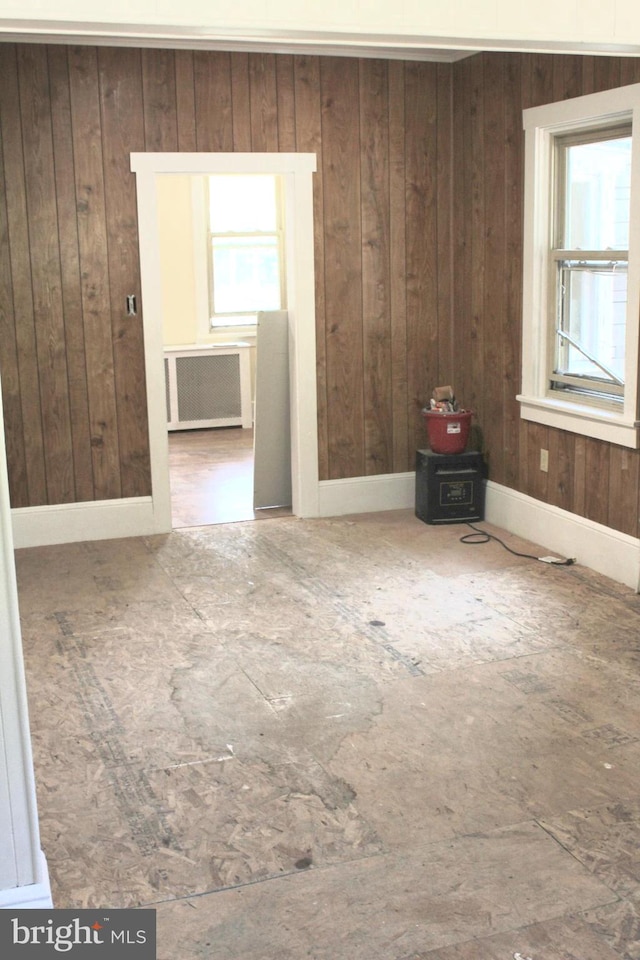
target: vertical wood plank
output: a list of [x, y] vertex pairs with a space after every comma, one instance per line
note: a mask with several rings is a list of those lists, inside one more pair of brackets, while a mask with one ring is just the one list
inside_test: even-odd
[[573, 505], [575, 462], [575, 436], [559, 430], [550, 430], [548, 439], [549, 461], [548, 494], [550, 503], [563, 509], [571, 510]]
[[358, 62], [342, 58], [323, 58], [320, 62], [322, 109], [325, 251], [325, 276], [327, 392], [327, 409], [330, 479], [364, 475], [363, 410], [363, 366], [361, 262], [360, 190], [358, 101]]
[[582, 70], [583, 62], [583, 58], [577, 55], [575, 56], [567, 56], [559, 59], [562, 65], [563, 81], [563, 87], [560, 95], [560, 99], [570, 99], [581, 95], [583, 80], [583, 74]]
[[512, 488], [517, 486], [521, 430], [520, 407], [516, 397], [521, 388], [522, 362], [522, 294], [523, 202], [522, 189], [524, 165], [524, 133], [522, 125], [522, 62], [518, 55], [508, 55], [505, 61], [504, 87], [505, 157], [504, 180], [505, 228], [505, 279], [506, 291], [502, 333], [503, 355], [503, 394], [504, 416], [503, 439], [504, 449], [503, 482]]
[[585, 516], [598, 523], [607, 524], [609, 509], [610, 445], [598, 440], [587, 438], [585, 447], [586, 451], [586, 475], [587, 481], [585, 487]]
[[614, 88], [620, 86], [620, 78], [621, 62], [619, 58], [609, 57], [596, 57], [594, 65], [594, 81], [596, 90], [605, 90]]
[[453, 335], [453, 278], [452, 223], [453, 201], [453, 117], [452, 72], [448, 65], [438, 64], [436, 76], [437, 102], [437, 163], [436, 186], [437, 276], [438, 356], [438, 379], [441, 384], [454, 383], [458, 351]]
[[[141, 56], [142, 66], [142, 82], [139, 88], [144, 106], [144, 119], [145, 147], [148, 152], [176, 151], [178, 147], [178, 130], [175, 61], [175, 55], [173, 50], [144, 49]], [[132, 58], [131, 62], [134, 67], [134, 81], [141, 68]], [[103, 82], [106, 92], [109, 92], [109, 76], [103, 76]], [[104, 62], [114, 62], [113, 57], [103, 53]], [[118, 81], [121, 85], [124, 79], [119, 75]]]
[[314, 225], [316, 348], [317, 382], [319, 479], [329, 479], [328, 416], [325, 276], [324, 203], [324, 165], [322, 143], [321, 101], [320, 82], [320, 60], [316, 57], [294, 57], [294, 79], [296, 138], [297, 149], [303, 152], [314, 152], [317, 157], [317, 172], [314, 177], [313, 203]]
[[32, 285], [32, 271], [29, 244], [24, 157], [22, 141], [23, 124], [20, 112], [20, 98], [16, 46], [7, 44], [0, 59], [0, 116], [5, 173], [7, 185], [6, 204], [10, 263], [13, 282], [13, 309], [16, 322], [16, 338], [22, 426], [23, 430], [22, 440], [26, 466], [27, 489], [20, 495], [13, 482], [15, 505], [41, 505], [47, 503], [41, 399], [38, 376], [36, 339]]
[[621, 59], [620, 64], [620, 83], [622, 86], [640, 82], [640, 61], [635, 57], [626, 57]]
[[386, 64], [378, 60], [361, 60], [360, 65], [360, 173], [362, 200], [362, 281], [365, 474], [388, 473], [392, 471], [393, 458], [391, 362], [390, 289], [389, 265], [390, 249], [389, 203], [388, 72]]
[[81, 273], [81, 290], [85, 338], [95, 499], [115, 499], [121, 497], [120, 463], [111, 322], [108, 262], [108, 244], [105, 200], [97, 52], [96, 48], [74, 47], [69, 49], [71, 107], [74, 119], [73, 130], [74, 164]]
[[175, 50], [176, 111], [177, 117], [177, 128], [178, 150], [184, 152], [195, 152], [197, 148], [195, 106], [195, 90], [193, 52], [188, 50]]
[[408, 399], [407, 364], [406, 275], [406, 213], [405, 164], [405, 96], [404, 67], [402, 63], [391, 61], [388, 66], [389, 76], [389, 139], [390, 269], [391, 367], [392, 389], [393, 470], [397, 472], [413, 469], [415, 465], [412, 430], [410, 447], [407, 421]]
[[408, 420], [409, 426], [410, 449], [414, 451], [424, 445], [424, 425], [420, 412], [438, 384], [438, 330], [436, 182], [437, 178], [437, 67], [433, 64], [412, 64], [405, 65], [405, 120], [409, 134], [406, 139], [406, 270]]
[[91, 450], [89, 418], [89, 407], [82, 308], [72, 130], [67, 47], [52, 44], [48, 49], [49, 78], [51, 95], [52, 132], [55, 161], [56, 193], [61, 276], [72, 443], [75, 492], [76, 500], [80, 502], [95, 499]]
[[[106, 209], [107, 255], [116, 403], [122, 497], [149, 496], [151, 491], [145, 381], [141, 373], [144, 369], [144, 344], [141, 312], [135, 317], [127, 316], [126, 297], [133, 294], [141, 305], [135, 177], [129, 167], [129, 153], [143, 151], [146, 125], [142, 107], [148, 103], [147, 97], [141, 98], [144, 72], [138, 51], [120, 48], [100, 48], [98, 57], [102, 119], [102, 133], [105, 194], [109, 199]], [[163, 103], [161, 97], [175, 97], [175, 83], [158, 83], [153, 102], [153, 115], [175, 119], [176, 101]], [[160, 63], [172, 76], [173, 60], [162, 57]], [[151, 72], [158, 76], [158, 67]]]
[[524, 492], [538, 500], [547, 501], [548, 485], [548, 473], [540, 470], [540, 449], [549, 449], [549, 432], [547, 428], [537, 423], [527, 423], [527, 452], [528, 456], [527, 471], [527, 486]]
[[249, 54], [250, 109], [251, 113], [251, 146], [253, 151], [262, 152], [274, 152], [278, 150], [278, 128], [275, 59], [274, 54]]
[[75, 500], [64, 321], [63, 316], [60, 258], [49, 83], [46, 45], [24, 45], [19, 48], [18, 64], [21, 104], [23, 116], [23, 139], [25, 162], [26, 193], [33, 303], [36, 338], [36, 354], [42, 406], [43, 443], [48, 503], [67, 503]]
[[196, 51], [194, 55], [194, 71], [196, 119], [196, 145], [198, 151], [213, 152], [230, 152], [234, 149], [233, 142], [233, 119], [230, 54], [222, 52], [210, 52]]
[[485, 93], [483, 105], [483, 125], [484, 135], [482, 148], [484, 159], [483, 188], [484, 230], [483, 245], [484, 267], [484, 282], [482, 292], [482, 399], [479, 411], [485, 440], [491, 450], [492, 479], [499, 483], [504, 483], [505, 457], [503, 426], [504, 408], [504, 347], [505, 307], [504, 292], [505, 270], [505, 141], [504, 90], [504, 57], [487, 54], [484, 59], [483, 81]]
[[278, 133], [278, 145], [277, 149], [281, 152], [296, 152], [296, 146], [294, 59], [292, 55], [282, 55], [276, 58], [276, 82]]
[[248, 152], [252, 150], [251, 139], [251, 104], [249, 74], [249, 53], [234, 53], [231, 58], [232, 121], [233, 129], [233, 150], [239, 152]]
[[621, 447], [612, 445], [609, 452], [609, 471], [608, 512], [607, 525], [636, 538], [638, 530], [638, 515], [637, 511], [639, 475], [639, 459], [636, 451]]
[[[10, 502], [13, 507], [28, 506], [27, 471], [24, 446], [16, 332], [16, 320], [13, 307], [13, 280], [11, 270], [8, 216], [6, 201], [8, 186], [5, 175], [3, 152], [0, 148], [0, 376], [2, 380], [2, 392]], [[2, 95], [0, 90], [0, 115], [3, 109]], [[4, 127], [0, 116], [0, 131]]]
[[581, 516], [585, 516], [586, 506], [586, 491], [587, 479], [586, 481], [587, 438], [582, 436], [576, 436], [574, 446], [573, 481], [573, 485], [572, 510]]
[[[481, 55], [472, 59], [470, 81], [470, 145], [471, 149], [470, 174], [470, 205], [467, 215], [470, 221], [470, 263], [470, 349], [467, 367], [466, 392], [460, 399], [466, 408], [473, 410], [484, 436], [486, 428], [483, 399], [484, 367], [484, 338], [483, 323], [485, 280], [485, 204], [484, 191], [485, 169], [484, 147], [484, 100], [483, 96], [485, 57]], [[485, 440], [485, 445], [489, 452], [491, 474], [493, 478], [493, 464], [494, 448]]]
[[[459, 401], [468, 408], [472, 408], [470, 400], [472, 356], [471, 323], [471, 242], [470, 217], [472, 190], [471, 161], [471, 151], [467, 148], [471, 141], [471, 86], [474, 58], [467, 58], [454, 65], [454, 118], [453, 127], [454, 183], [453, 211], [454, 223], [453, 256], [454, 309], [453, 318], [453, 337], [456, 349], [456, 362], [453, 385]], [[471, 447], [482, 450], [485, 446], [477, 417], [472, 426]]]

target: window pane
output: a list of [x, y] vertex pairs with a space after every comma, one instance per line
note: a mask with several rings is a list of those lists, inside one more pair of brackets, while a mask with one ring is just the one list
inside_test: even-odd
[[264, 176], [221, 175], [211, 177], [209, 183], [210, 215], [210, 230], [214, 233], [233, 233], [276, 232], [277, 225], [276, 177]]
[[278, 241], [276, 237], [257, 238], [253, 237], [231, 238], [213, 238], [213, 270], [214, 314], [254, 312], [261, 310], [276, 310], [281, 308]]
[[572, 375], [610, 379], [607, 370], [620, 380], [624, 380], [624, 359], [627, 282], [626, 264], [590, 264], [573, 262], [560, 264], [561, 301], [560, 308], [561, 316], [560, 329], [567, 337], [559, 336], [559, 350], [556, 372]]
[[631, 136], [566, 146], [564, 150], [566, 166], [564, 205], [564, 237], [560, 238], [559, 247], [572, 250], [588, 250], [627, 249], [629, 241], [629, 211], [631, 156]]

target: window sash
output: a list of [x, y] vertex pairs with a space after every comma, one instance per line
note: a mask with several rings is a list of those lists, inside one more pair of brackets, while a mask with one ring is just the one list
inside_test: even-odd
[[[567, 249], [565, 245], [571, 228], [566, 219], [569, 207], [568, 188], [568, 155], [571, 148], [631, 137], [631, 124], [618, 122], [554, 136], [551, 158], [552, 225], [553, 239], [549, 257], [549, 322], [547, 368], [549, 393], [562, 392], [566, 395], [573, 392], [592, 402], [621, 403], [624, 398], [624, 377], [615, 372], [612, 354], [616, 337], [616, 301], [612, 290], [610, 303], [603, 305], [604, 312], [609, 314], [608, 322], [603, 322], [596, 302], [583, 308], [578, 284], [570, 282], [581, 274], [608, 275], [612, 280], [615, 271], [627, 270], [628, 251], [614, 248], [602, 250]], [[581, 320], [587, 324], [587, 329], [581, 329]], [[624, 316], [618, 327], [624, 328]], [[621, 340], [624, 351], [624, 332]]]
[[[593, 398], [601, 395], [605, 402], [620, 400], [624, 394], [624, 371], [616, 372], [615, 367], [620, 365], [613, 356], [616, 342], [624, 344], [624, 333], [627, 295], [626, 282], [628, 255], [626, 251], [617, 251], [614, 259], [609, 251], [564, 251], [553, 251], [550, 263], [552, 277], [549, 287], [556, 300], [549, 312], [553, 321], [548, 341], [551, 346], [549, 361], [549, 385], [551, 390], [575, 390]], [[595, 303], [586, 318], [587, 329], [583, 329], [579, 297], [571, 280], [584, 275], [614, 279], [616, 272], [625, 279], [623, 296], [610, 300], [599, 307], [610, 314], [605, 324], [598, 314], [599, 305]]]
[[[286, 309], [286, 279], [285, 274], [283, 202], [280, 178], [275, 176], [276, 210], [276, 221], [274, 230], [270, 231], [260, 230], [212, 231], [208, 214], [207, 255], [209, 286], [209, 322], [211, 331], [220, 327], [255, 326], [257, 313], [261, 310]], [[220, 253], [225, 247], [232, 253], [242, 247], [243, 241], [247, 241], [246, 250], [250, 250], [254, 241], [253, 247], [258, 248], [263, 245], [261, 241], [274, 243], [277, 254], [278, 288], [279, 295], [277, 302], [272, 298], [259, 306], [250, 298], [243, 303], [238, 302], [236, 310], [218, 302], [221, 298], [216, 289], [216, 253]], [[209, 181], [207, 181], [207, 210], [210, 211]], [[219, 292], [221, 285], [219, 281], [217, 285]]]

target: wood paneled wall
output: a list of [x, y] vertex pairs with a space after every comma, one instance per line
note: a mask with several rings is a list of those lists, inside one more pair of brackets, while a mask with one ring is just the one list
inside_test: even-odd
[[[314, 184], [319, 454], [321, 479], [411, 471], [416, 448], [426, 446], [420, 411], [435, 384], [452, 382], [462, 402], [475, 411], [475, 436], [483, 445], [493, 480], [637, 537], [638, 533], [639, 453], [521, 421], [515, 396], [520, 383], [523, 166], [522, 108], [640, 80], [638, 59], [521, 54], [480, 54], [451, 65], [281, 55], [0, 44], [0, 355], [12, 505], [23, 506], [147, 495], [150, 484], [141, 317], [125, 315], [125, 295], [140, 292], [135, 180], [128, 167], [131, 151], [314, 151], [319, 159]], [[539, 471], [539, 448], [549, 449], [549, 473]]]
[[[524, 108], [640, 81], [640, 60], [623, 58], [512, 54], [482, 54], [454, 64], [454, 279], [454, 375], [458, 393], [475, 412], [475, 424], [489, 464], [490, 479], [633, 536], [638, 536], [639, 452], [520, 420], [516, 396], [519, 390], [521, 369], [523, 170], [524, 135], [522, 129], [522, 112]], [[540, 471], [540, 448], [549, 450], [549, 472]]]
[[135, 180], [128, 167], [131, 151], [314, 151], [319, 160], [314, 184], [319, 425], [321, 479], [407, 471], [425, 437], [419, 411], [434, 384], [451, 376], [451, 285], [450, 260], [452, 183], [451, 154], [451, 67], [444, 65], [254, 54], [1, 44], [0, 61], [0, 349], [12, 506], [23, 506], [147, 495], [150, 485], [141, 317], [125, 316], [125, 295], [140, 292]]

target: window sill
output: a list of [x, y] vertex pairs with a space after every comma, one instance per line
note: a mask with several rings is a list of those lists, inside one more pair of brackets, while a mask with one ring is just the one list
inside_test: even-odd
[[572, 403], [562, 400], [519, 395], [515, 398], [520, 402], [522, 419], [611, 443], [635, 449], [638, 447], [638, 421], [626, 419], [622, 414], [615, 411], [602, 409], [586, 404]]

